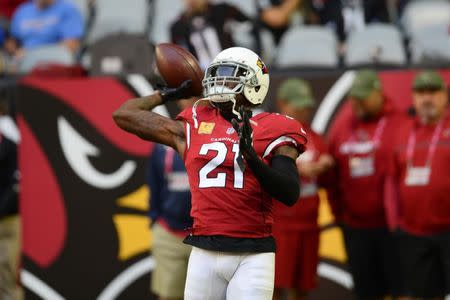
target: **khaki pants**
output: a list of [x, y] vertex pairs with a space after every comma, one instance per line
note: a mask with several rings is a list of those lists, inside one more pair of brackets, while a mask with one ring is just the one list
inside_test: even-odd
[[154, 238], [152, 253], [156, 263], [155, 269], [152, 274], [151, 289], [154, 293], [161, 297], [168, 298], [183, 298], [187, 269], [191, 247], [183, 243], [183, 239], [171, 233], [157, 223], [153, 227], [153, 240]]
[[23, 292], [17, 283], [18, 279], [18, 272], [20, 252], [20, 240], [21, 236], [20, 231], [20, 221], [19, 216], [12, 216], [8, 217], [0, 218], [0, 300], [18, 300], [23, 299]]

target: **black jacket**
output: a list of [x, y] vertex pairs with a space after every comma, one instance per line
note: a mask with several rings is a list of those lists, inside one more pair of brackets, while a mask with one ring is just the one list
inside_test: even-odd
[[12, 141], [5, 137], [0, 135], [0, 218], [18, 213], [18, 186], [17, 153], [17, 145]]
[[[230, 32], [226, 25], [228, 21], [233, 21], [244, 22], [250, 19], [236, 8], [224, 3], [221, 4], [208, 4], [208, 6], [205, 13], [201, 15], [193, 16], [184, 13], [171, 25], [171, 36], [172, 42], [186, 48], [198, 58], [198, 54], [195, 47], [192, 42], [192, 35], [197, 31], [207, 27], [212, 27], [217, 33], [221, 48], [224, 49], [234, 46]], [[197, 24], [199, 20], [203, 24]]]

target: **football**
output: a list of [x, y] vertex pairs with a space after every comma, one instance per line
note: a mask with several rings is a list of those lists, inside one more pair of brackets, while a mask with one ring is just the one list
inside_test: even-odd
[[156, 63], [158, 70], [168, 87], [174, 88], [179, 86], [183, 82], [187, 80], [192, 80], [191, 93], [192, 96], [201, 96], [203, 91], [202, 85], [203, 73], [196, 58], [187, 50], [177, 45], [168, 43], [157, 44], [155, 51]]

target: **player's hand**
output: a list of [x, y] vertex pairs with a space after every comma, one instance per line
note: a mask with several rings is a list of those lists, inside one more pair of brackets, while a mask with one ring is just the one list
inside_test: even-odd
[[301, 175], [308, 178], [315, 178], [323, 174], [332, 168], [334, 164], [334, 160], [333, 159], [330, 155], [326, 154], [325, 154], [321, 156], [320, 157], [318, 161], [304, 161], [300, 158], [299, 157], [296, 161], [297, 167]]
[[190, 95], [189, 90], [192, 84], [192, 80], [185, 80], [179, 87], [173, 88], [163, 87], [165, 88], [160, 89], [160, 94], [162, 98], [163, 102], [172, 101], [189, 98], [193, 95]]
[[321, 166], [322, 167], [324, 172], [325, 172], [334, 167], [335, 163], [335, 162], [332, 156], [328, 154], [324, 154], [319, 157], [319, 161], [318, 161]]
[[238, 133], [239, 139], [240, 154], [247, 160], [253, 160], [258, 159], [256, 152], [253, 147], [253, 130], [250, 123], [250, 117], [249, 112], [245, 110], [242, 105], [239, 112], [241, 116], [242, 120], [240, 123], [235, 119], [232, 119], [232, 124], [237, 133]]
[[300, 175], [304, 177], [313, 179], [315, 178], [322, 173], [322, 169], [320, 165], [316, 162], [306, 162], [302, 161], [299, 159], [296, 160], [297, 168]]

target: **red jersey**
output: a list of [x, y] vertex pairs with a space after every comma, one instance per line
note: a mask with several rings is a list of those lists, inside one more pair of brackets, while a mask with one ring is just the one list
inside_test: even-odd
[[393, 174], [398, 186], [400, 225], [403, 229], [413, 234], [426, 235], [438, 233], [450, 230], [450, 118], [448, 115], [442, 122], [434, 125], [425, 125], [416, 120], [410, 122], [399, 129], [396, 140], [398, 143], [393, 154]]
[[[241, 238], [260, 238], [270, 236], [273, 222], [271, 197], [259, 183], [249, 166], [242, 172], [237, 162], [239, 150], [239, 137], [229, 121], [223, 118], [217, 109], [209, 106], [200, 106], [194, 119], [191, 108], [186, 109], [178, 115], [177, 119], [185, 121], [186, 137], [186, 146], [184, 158], [192, 194], [192, 204], [191, 215], [194, 221], [192, 232], [195, 235], [220, 235]], [[272, 155], [277, 148], [284, 145], [291, 145], [303, 153], [306, 142], [306, 133], [299, 122], [280, 114], [262, 113], [250, 118], [253, 131], [253, 145], [257, 154], [265, 163], [270, 164]]]
[[[300, 181], [300, 189], [301, 193], [298, 201], [293, 207], [289, 207], [280, 202], [276, 201], [274, 204], [274, 212], [275, 226], [280, 225], [283, 230], [317, 230], [318, 227], [317, 222], [318, 218], [319, 202], [318, 187], [319, 189], [320, 182], [319, 178], [308, 178], [301, 176]], [[321, 136], [310, 129], [311, 128], [305, 127], [308, 137], [308, 143], [305, 152], [299, 157], [300, 163], [304, 161], [307, 162], [318, 161], [321, 155], [328, 153], [326, 145]]]
[[395, 129], [408, 120], [407, 116], [394, 111], [387, 102], [382, 113], [378, 118], [364, 122], [357, 120], [352, 114], [330, 135], [330, 150], [336, 161], [336, 177], [338, 181], [336, 188], [329, 193], [329, 199], [337, 219], [351, 226], [361, 228], [373, 228], [387, 226], [386, 221], [384, 203], [384, 187], [388, 166], [387, 162], [392, 150]]

